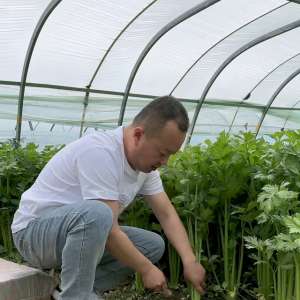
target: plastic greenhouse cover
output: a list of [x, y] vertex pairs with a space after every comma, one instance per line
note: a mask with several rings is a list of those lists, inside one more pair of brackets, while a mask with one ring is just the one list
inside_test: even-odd
[[[56, 6], [45, 21], [34, 45], [27, 76], [23, 108], [22, 137], [37, 142], [47, 138], [52, 143], [71, 140], [95, 128], [111, 128], [117, 126], [125, 89], [136, 62], [141, 59], [141, 64], [133, 80], [123, 122], [128, 123], [141, 108], [154, 97], [169, 94], [182, 98], [192, 121], [199, 99], [204, 101], [195, 124], [194, 134], [211, 137], [223, 130], [234, 132], [241, 130], [255, 130], [269, 100], [281, 84], [299, 68], [300, 40], [298, 24], [300, 20], [300, 5], [294, 2], [278, 0], [238, 0], [204, 1], [158, 0], [154, 1], [134, 0], [123, 1], [67, 0], [60, 1], [38, 0], [1, 0], [0, 5], [0, 138], [15, 137], [15, 122], [18, 110], [19, 86], [30, 41], [41, 17], [49, 5], [58, 2]], [[282, 90], [274, 100], [262, 124], [261, 134], [285, 128], [299, 128], [299, 76], [295, 76]], [[144, 58], [142, 54], [155, 35], [184, 14], [202, 5], [207, 4], [205, 8], [163, 33]], [[285, 29], [272, 37], [255, 44], [261, 37], [281, 28]], [[254, 44], [227, 64], [223, 64], [242, 48]], [[219, 74], [211, 81], [218, 70]], [[211, 87], [203, 94], [210, 83]], [[86, 96], [87, 86], [90, 93]], [[288, 24], [293, 27], [284, 28]]]

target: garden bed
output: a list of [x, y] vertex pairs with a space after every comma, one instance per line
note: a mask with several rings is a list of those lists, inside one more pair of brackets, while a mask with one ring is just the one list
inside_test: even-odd
[[146, 291], [140, 292], [135, 290], [134, 286], [131, 284], [113, 290], [106, 293], [105, 292], [104, 299], [107, 300], [117, 300], [115, 299], [122, 300], [157, 300], [161, 299], [176, 300], [185, 300], [190, 299], [187, 292], [186, 288], [182, 286], [180, 286], [176, 289], [172, 289], [172, 296], [167, 296], [161, 293], [156, 293], [148, 291]]

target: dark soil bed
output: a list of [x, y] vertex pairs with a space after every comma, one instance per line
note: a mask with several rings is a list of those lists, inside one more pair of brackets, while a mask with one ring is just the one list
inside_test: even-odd
[[177, 300], [185, 300], [189, 299], [188, 294], [186, 289], [182, 286], [176, 289], [172, 289], [172, 296], [165, 296], [161, 293], [155, 293], [148, 291], [141, 292], [137, 292], [132, 285], [127, 285], [104, 294], [104, 299], [107, 300], [156, 300], [160, 299]]

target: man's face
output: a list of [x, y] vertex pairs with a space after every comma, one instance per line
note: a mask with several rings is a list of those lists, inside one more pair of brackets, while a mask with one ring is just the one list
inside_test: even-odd
[[170, 155], [176, 153], [180, 148], [185, 138], [185, 133], [181, 132], [178, 128], [177, 124], [173, 121], [169, 121], [161, 131], [156, 135], [152, 137], [147, 137], [142, 130], [135, 135], [135, 150], [134, 165], [135, 169], [143, 172], [148, 173], [158, 168], [163, 165], [167, 164]]

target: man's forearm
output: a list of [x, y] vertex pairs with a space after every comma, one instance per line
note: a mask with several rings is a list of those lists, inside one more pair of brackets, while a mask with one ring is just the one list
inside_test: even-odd
[[134, 245], [127, 236], [122, 230], [118, 228], [119, 229], [112, 229], [107, 241], [106, 245], [106, 249], [110, 252], [110, 254], [129, 267], [140, 273], [144, 272], [153, 266], [150, 260], [145, 257]]
[[178, 253], [182, 260], [183, 264], [185, 264], [196, 260], [196, 258], [192, 249], [185, 229], [177, 214], [178, 213], [172, 213], [167, 217], [160, 222], [167, 237]]

